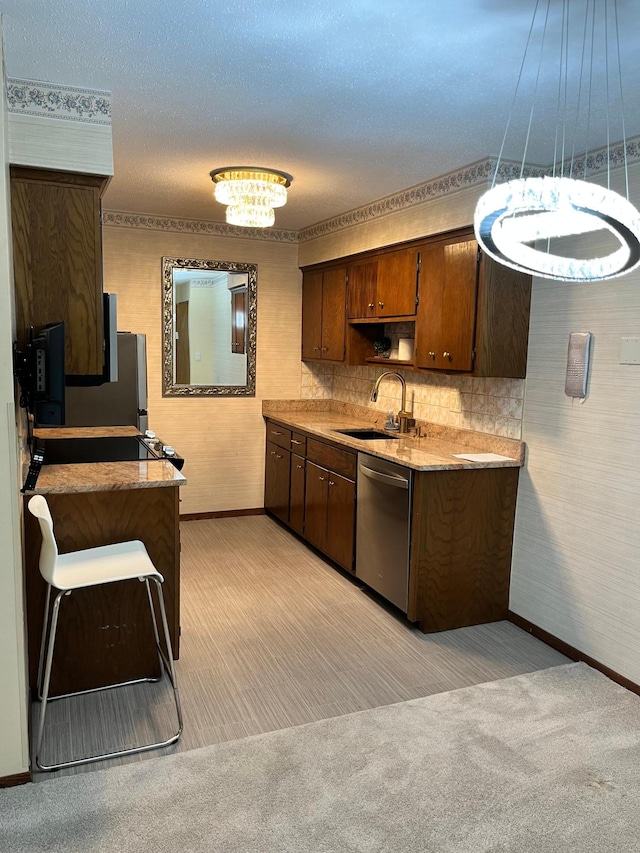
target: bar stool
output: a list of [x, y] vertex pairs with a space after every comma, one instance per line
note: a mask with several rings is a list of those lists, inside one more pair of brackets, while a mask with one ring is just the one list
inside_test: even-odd
[[[40, 572], [47, 585], [47, 590], [37, 678], [38, 695], [41, 701], [35, 761], [40, 770], [49, 771], [155, 749], [171, 745], [179, 739], [183, 730], [183, 723], [172, 650], [162, 592], [163, 577], [155, 568], [142, 541], [131, 541], [91, 548], [60, 555], [53, 530], [53, 522], [47, 501], [42, 495], [36, 495], [29, 500], [28, 509], [38, 520], [42, 534], [42, 543], [39, 561]], [[142, 678], [117, 684], [50, 697], [49, 690], [56, 632], [62, 598], [77, 589], [135, 579], [145, 583], [151, 614], [154, 636], [162, 670], [167, 674], [172, 685], [178, 724], [178, 731], [166, 740], [48, 765], [42, 763], [41, 757], [47, 705], [50, 701], [142, 682], [160, 680], [156, 678]], [[149, 581], [153, 581], [156, 588], [167, 654], [161, 648], [151, 589]], [[50, 617], [51, 589], [56, 592]]]

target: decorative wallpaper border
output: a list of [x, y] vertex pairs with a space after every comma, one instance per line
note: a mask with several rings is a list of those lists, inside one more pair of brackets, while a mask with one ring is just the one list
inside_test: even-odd
[[[240, 228], [223, 223], [110, 211], [103, 211], [103, 224], [124, 227], [144, 228], [225, 237], [235, 237], [296, 243], [303, 242], [332, 233], [465, 189], [486, 185], [493, 181], [498, 157], [488, 157], [457, 170], [355, 209], [298, 231], [251, 229]], [[586, 155], [586, 178], [602, 171], [608, 167], [618, 168], [624, 165], [624, 148], [621, 141], [608, 147], [596, 149]], [[502, 159], [498, 169], [497, 183], [501, 183], [520, 177], [521, 162]], [[640, 136], [626, 140], [627, 164], [640, 162]], [[549, 173], [550, 167], [529, 163], [524, 169], [524, 176], [541, 176]], [[574, 159], [573, 176], [580, 178], [585, 171], [585, 155]], [[570, 166], [570, 157], [564, 162], [565, 174]]]
[[111, 125], [111, 93], [106, 91], [82, 89], [35, 81], [8, 78], [6, 84], [8, 108], [10, 113], [60, 119], [64, 120]]
[[[410, 188], [303, 229], [299, 233], [299, 241], [303, 242], [378, 218], [384, 215], [411, 207], [452, 193], [492, 182], [497, 163], [497, 157], [492, 156]], [[624, 166], [624, 147], [622, 141], [593, 150], [587, 154], [586, 178], [609, 167], [614, 168]], [[521, 162], [502, 159], [498, 171], [497, 183], [502, 183], [520, 176]], [[640, 135], [626, 140], [627, 163], [640, 162]], [[550, 166], [527, 164], [523, 172], [525, 177], [541, 176], [549, 173]], [[585, 169], [585, 156], [575, 158], [572, 174], [578, 178]], [[570, 165], [570, 157], [564, 163], [566, 174]]]
[[273, 241], [297, 243], [299, 232], [274, 229], [243, 228], [225, 223], [131, 213], [116, 211], [102, 211], [102, 224], [112, 226], [187, 233], [210, 236], [268, 240]]

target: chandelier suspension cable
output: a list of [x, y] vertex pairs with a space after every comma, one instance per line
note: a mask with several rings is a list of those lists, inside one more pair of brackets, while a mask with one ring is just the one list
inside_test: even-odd
[[622, 137], [625, 187], [625, 192], [627, 200], [629, 200], [629, 185], [628, 166], [627, 145], [625, 120], [624, 101], [622, 83], [622, 76], [620, 50], [618, 7], [617, 0], [614, 0], [614, 12], [616, 40], [618, 73], [619, 93], [621, 108]]
[[[585, 138], [585, 148], [584, 161], [583, 180], [587, 180], [587, 167], [589, 148], [589, 140], [591, 113], [593, 81], [594, 53], [595, 43], [595, 28], [596, 6], [596, 0], [593, 0], [592, 22], [591, 35], [591, 43], [590, 48], [591, 52], [590, 61], [589, 88], [587, 115], [587, 124]], [[588, 13], [589, 0], [587, 0], [587, 11]]]
[[[578, 126], [579, 117], [581, 113], [581, 109], [583, 94], [585, 59], [587, 44], [588, 16], [590, 0], [587, 0], [585, 12], [581, 58], [579, 81], [577, 104], [574, 125], [572, 150], [570, 160], [569, 177], [573, 179], [576, 150]], [[591, 53], [591, 70], [593, 67], [593, 23], [592, 26]], [[589, 91], [589, 103], [590, 101], [590, 89]]]
[[535, 10], [531, 22], [524, 54], [521, 65], [514, 93], [506, 126], [498, 156], [492, 182], [492, 188], [495, 186], [504, 149], [507, 140], [516, 102], [525, 65], [538, 8], [540, 0], [536, 0]]
[[[520, 172], [520, 179], [524, 178], [524, 171], [533, 120], [542, 64], [542, 58], [546, 37], [550, 6], [551, 0], [547, 0], [547, 7], [539, 54], [537, 71], [530, 113]], [[535, 21], [536, 12], [532, 22], [532, 28]], [[536, 2], [536, 10], [537, 12], [538, 2]], [[529, 41], [526, 46], [528, 50]]]
[[608, 3], [605, 7], [604, 29], [605, 37], [605, 65], [607, 105], [606, 112], [607, 159], [607, 188], [611, 189], [611, 168], [610, 145], [610, 95], [609, 62], [608, 16]]
[[[557, 169], [560, 168], [560, 176], [564, 178], [564, 155], [566, 135], [567, 107], [567, 62], [566, 58], [568, 49], [568, 12], [566, 0], [563, 0], [559, 58], [557, 105], [552, 176], [556, 177]], [[559, 138], [562, 140], [560, 146], [561, 152], [558, 156]], [[560, 124], [562, 124], [562, 132], [560, 133]], [[548, 9], [550, 1], [548, 0]]]

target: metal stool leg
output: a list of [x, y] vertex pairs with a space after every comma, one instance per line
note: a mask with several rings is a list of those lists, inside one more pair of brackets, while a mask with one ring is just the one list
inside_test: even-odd
[[[162, 591], [161, 581], [152, 576], [156, 584], [163, 630], [167, 651], [166, 658], [162, 650], [156, 616], [148, 578], [144, 578], [146, 583], [151, 612], [154, 637], [160, 660], [161, 672], [165, 671], [171, 683], [173, 691], [178, 723], [178, 731], [169, 738], [163, 741], [49, 765], [43, 764], [40, 759], [44, 730], [47, 702], [59, 697], [53, 697], [49, 701], [49, 692], [55, 637], [58, 620], [60, 602], [63, 595], [71, 593], [62, 591], [55, 598], [52, 612], [46, 649], [46, 664], [44, 670], [44, 679], [36, 751], [36, 766], [43, 771], [51, 771], [131, 754], [144, 752], [171, 745], [179, 739], [183, 730], [183, 721], [175, 670], [173, 655]], [[159, 679], [142, 678], [131, 682], [64, 695], [67, 697], [106, 690], [143, 681], [155, 681]]]
[[38, 699], [42, 701], [42, 679], [44, 663], [50, 605], [51, 587], [48, 583], [47, 588], [45, 603], [42, 631], [38, 668], [37, 679], [36, 683]]
[[[44, 682], [42, 687], [41, 704], [36, 747], [35, 762], [39, 769], [44, 770], [53, 769], [41, 763], [40, 759], [44, 730], [46, 712], [50, 683], [53, 656], [58, 619], [60, 604], [62, 597], [66, 594], [70, 594], [64, 591], [60, 591], [55, 598], [53, 608], [47, 645], [46, 663], [44, 675]], [[43, 639], [43, 645], [42, 650], [44, 650], [44, 636]], [[47, 614], [49, 601], [47, 600]]]
[[161, 657], [172, 685], [179, 728], [177, 732], [171, 740], [170, 743], [176, 742], [182, 734], [183, 728], [183, 721], [174, 663], [172, 648], [163, 596], [161, 581], [154, 577], [153, 579], [156, 585], [167, 653], [167, 658], [165, 661], [159, 642], [158, 632], [153, 603], [147, 578], [147, 588], [149, 592], [149, 597], [156, 640]]

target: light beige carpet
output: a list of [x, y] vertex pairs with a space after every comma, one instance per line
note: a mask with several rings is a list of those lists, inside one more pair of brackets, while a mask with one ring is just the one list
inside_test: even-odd
[[93, 851], [264, 853], [436, 853], [605, 853], [640, 851], [640, 699], [583, 664], [570, 664], [516, 677], [117, 768], [0, 791], [0, 849], [13, 852], [86, 853]]

